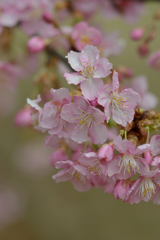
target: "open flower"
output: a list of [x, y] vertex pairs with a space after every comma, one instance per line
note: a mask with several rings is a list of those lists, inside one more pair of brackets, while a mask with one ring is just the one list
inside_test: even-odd
[[44, 105], [43, 112], [41, 117], [41, 121], [39, 123], [40, 126], [44, 128], [48, 129], [50, 134], [60, 134], [60, 136], [64, 136], [68, 137], [68, 135], [65, 129], [66, 122], [61, 118], [60, 114], [62, 110], [63, 105], [64, 105], [71, 102], [71, 97], [68, 90], [64, 88], [62, 88], [57, 90], [51, 89], [51, 93], [53, 97], [53, 101], [49, 102], [48, 102]]
[[87, 23], [83, 21], [75, 25], [72, 31], [72, 35], [71, 35], [73, 40], [75, 41], [75, 45], [76, 47], [79, 51], [83, 50], [83, 49], [87, 44], [95, 46], [98, 46], [102, 41], [102, 36], [101, 32], [97, 29], [92, 27], [89, 27]]
[[148, 172], [144, 174], [137, 180], [134, 183], [128, 192], [125, 200], [132, 204], [133, 203], [138, 203], [142, 200], [146, 201], [147, 202], [153, 198], [155, 198], [158, 192], [160, 184], [160, 173], [158, 170], [154, 171], [152, 171], [148, 170]]
[[92, 186], [89, 175], [87, 169], [86, 169], [77, 162], [78, 163], [75, 163], [69, 160], [65, 161], [61, 161], [56, 163], [55, 166], [57, 168], [63, 168], [62, 170], [52, 177], [57, 183], [60, 182], [69, 181], [69, 179], [74, 186], [77, 191], [88, 191]]
[[103, 81], [99, 78], [103, 78], [106, 77], [111, 73], [110, 70], [112, 68], [112, 64], [105, 58], [99, 58], [99, 53], [100, 53], [97, 48], [93, 46], [87, 45], [82, 51], [81, 53], [70, 51], [66, 57], [68, 58], [68, 61], [72, 68], [76, 71], [78, 72], [74, 73], [65, 73], [64, 76], [68, 82], [69, 84], [73, 84], [77, 85], [80, 84], [80, 87], [85, 98], [89, 99], [90, 100], [94, 100], [98, 95], [99, 90], [101, 89], [103, 85]]
[[112, 116], [113, 120], [117, 123], [125, 127], [128, 121], [130, 124], [133, 119], [135, 111], [134, 109], [141, 99], [140, 95], [132, 90], [131, 88], [120, 90], [119, 86], [118, 73], [114, 70], [113, 77], [113, 81], [112, 85], [108, 84], [103, 87], [99, 94], [98, 101], [99, 104], [105, 107], [105, 115], [108, 122], [112, 114]]
[[88, 135], [90, 135], [91, 139], [92, 140], [94, 144], [101, 144], [105, 142], [107, 138], [107, 129], [105, 125], [103, 123], [105, 120], [105, 116], [103, 112], [102, 112], [98, 109], [90, 105], [90, 104], [87, 100], [80, 96], [73, 96], [73, 99], [75, 103], [72, 103], [64, 105], [62, 109], [61, 116], [64, 120], [72, 124], [68, 126], [68, 130], [70, 133], [73, 140], [79, 143], [81, 143], [88, 140], [89, 139]]
[[108, 173], [109, 177], [111, 177], [116, 174], [117, 178], [120, 179], [127, 179], [134, 175], [137, 172], [141, 174], [142, 174], [146, 173], [149, 169], [148, 165], [145, 160], [146, 159], [141, 158], [139, 155], [146, 151], [150, 149], [150, 145], [148, 144], [144, 144], [136, 148], [134, 144], [134, 143], [131, 142], [127, 140], [122, 140], [122, 137], [119, 136], [113, 141], [115, 149], [121, 153], [117, 155], [116, 155], [111, 162], [108, 167]]

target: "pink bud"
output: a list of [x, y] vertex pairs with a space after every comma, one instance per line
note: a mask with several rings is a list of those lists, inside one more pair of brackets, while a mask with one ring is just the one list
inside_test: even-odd
[[144, 29], [142, 28], [139, 28], [132, 30], [130, 34], [131, 39], [134, 40], [139, 40], [143, 37], [144, 31]]
[[104, 144], [106, 145], [103, 145], [99, 148], [98, 153], [98, 157], [100, 160], [105, 158], [107, 162], [110, 162], [113, 158], [113, 147], [108, 144]]
[[146, 161], [148, 165], [150, 165], [152, 161], [152, 155], [150, 151], [146, 151], [148, 152], [144, 152], [142, 155], [142, 156]]
[[95, 106], [98, 105], [97, 99], [92, 100], [90, 102], [91, 106]]
[[29, 108], [23, 108], [25, 109], [20, 109], [22, 110], [18, 111], [14, 119], [14, 122], [17, 127], [21, 127], [30, 126], [31, 124], [31, 109]]
[[43, 20], [47, 22], [47, 23], [51, 23], [53, 20], [53, 18], [51, 14], [52, 13], [46, 12], [44, 13], [43, 14]]
[[124, 201], [128, 192], [130, 188], [130, 184], [126, 181], [128, 180], [122, 180], [118, 182], [118, 185], [117, 183], [113, 191], [113, 195], [115, 199], [122, 199], [120, 200]]
[[30, 38], [28, 42], [27, 46], [30, 52], [35, 53], [37, 53], [43, 50], [45, 46], [44, 40], [39, 37], [35, 36], [31, 38]]
[[68, 157], [64, 152], [62, 149], [57, 149], [59, 150], [54, 151], [51, 156], [49, 162], [50, 160], [50, 164], [53, 166], [57, 163], [55, 162], [64, 161], [68, 159]]
[[138, 51], [141, 56], [144, 57], [149, 53], [149, 48], [147, 44], [145, 43], [143, 43], [143, 44], [139, 46]]

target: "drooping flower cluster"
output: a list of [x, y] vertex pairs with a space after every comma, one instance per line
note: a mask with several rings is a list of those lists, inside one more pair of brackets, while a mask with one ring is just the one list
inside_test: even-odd
[[[81, 52], [70, 51], [67, 56], [69, 64], [77, 72], [69, 73], [65, 73], [64, 76], [69, 84], [73, 84], [77, 86], [77, 90], [73, 90], [70, 94], [67, 88], [51, 89], [52, 99], [45, 103], [43, 107], [39, 105], [41, 100], [40, 96], [35, 100], [26, 100], [30, 105], [31, 121], [35, 129], [49, 133], [45, 140], [45, 146], [53, 149], [53, 153], [50, 159], [51, 165], [58, 169], [62, 169], [52, 177], [56, 182], [71, 181], [76, 190], [81, 191], [87, 191], [91, 188], [96, 187], [96, 188], [103, 187], [105, 192], [112, 194], [116, 199], [120, 199], [129, 203], [137, 203], [142, 200], [147, 201], [151, 200], [156, 203], [160, 202], [159, 198], [160, 192], [160, 162], [158, 154], [160, 154], [160, 135], [154, 135], [149, 144], [149, 133], [145, 132], [146, 122], [152, 120], [153, 115], [158, 120], [156, 113], [146, 112], [144, 117], [144, 110], [136, 107], [141, 103], [141, 96], [131, 88], [124, 88], [119, 84], [118, 73], [112, 70], [112, 64], [105, 58], [101, 58], [98, 49], [90, 45], [86, 45]], [[110, 138], [109, 134], [112, 130], [111, 126], [117, 125], [117, 130], [120, 130], [120, 136], [113, 135], [113, 139], [109, 142]], [[107, 83], [106, 77], [110, 77], [112, 72], [112, 82]], [[104, 82], [101, 78], [105, 78]]]

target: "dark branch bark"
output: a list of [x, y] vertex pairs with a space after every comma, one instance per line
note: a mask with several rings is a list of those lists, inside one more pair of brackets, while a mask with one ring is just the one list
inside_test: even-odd
[[49, 57], [54, 57], [55, 56], [56, 57], [62, 62], [71, 70], [73, 71], [73, 70], [69, 64], [66, 58], [60, 54], [54, 49], [49, 46], [47, 46], [45, 50], [46, 50], [46, 54], [47, 53]]

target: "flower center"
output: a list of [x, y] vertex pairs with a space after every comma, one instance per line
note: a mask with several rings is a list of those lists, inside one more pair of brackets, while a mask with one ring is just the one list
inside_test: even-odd
[[90, 44], [92, 39], [91, 38], [91, 37], [84, 35], [82, 35], [81, 38], [81, 43]]
[[150, 200], [152, 198], [153, 194], [155, 194], [156, 185], [155, 184], [151, 178], [144, 178], [140, 184], [136, 192], [136, 193], [139, 192], [139, 196], [142, 196], [143, 199], [147, 194], [148, 199]]
[[126, 103], [129, 99], [122, 96], [124, 95], [117, 93], [119, 92], [114, 92], [112, 93], [111, 94], [111, 102], [114, 109], [116, 108], [114, 107], [118, 107], [120, 109], [121, 108], [126, 109], [127, 103]]
[[84, 78], [88, 79], [93, 78], [95, 71], [94, 67], [90, 65], [92, 64], [91, 63], [87, 63], [84, 70], [83, 70], [82, 74], [84, 77]]
[[75, 180], [85, 185], [86, 181], [86, 179], [84, 175], [83, 175], [79, 172], [73, 168], [73, 169], [70, 174], [71, 176], [71, 181], [74, 177]]
[[98, 161], [96, 161], [95, 164], [88, 166], [87, 165], [87, 169], [88, 171], [93, 173], [98, 176], [101, 175], [102, 177], [102, 169]]
[[119, 174], [124, 166], [124, 177], [125, 175], [126, 170], [127, 171], [129, 175], [131, 170], [132, 169], [135, 173], [136, 171], [136, 167], [138, 171], [139, 169], [139, 167], [137, 163], [132, 155], [128, 155], [124, 154], [122, 158], [120, 160], [118, 166], [120, 167]]
[[80, 131], [82, 127], [85, 126], [86, 126], [86, 127], [88, 131], [93, 119], [92, 115], [89, 114], [81, 110], [82, 112], [82, 113], [78, 119], [77, 118], [78, 122], [77, 124], [76, 122], [76, 126], [80, 128], [79, 129]]

